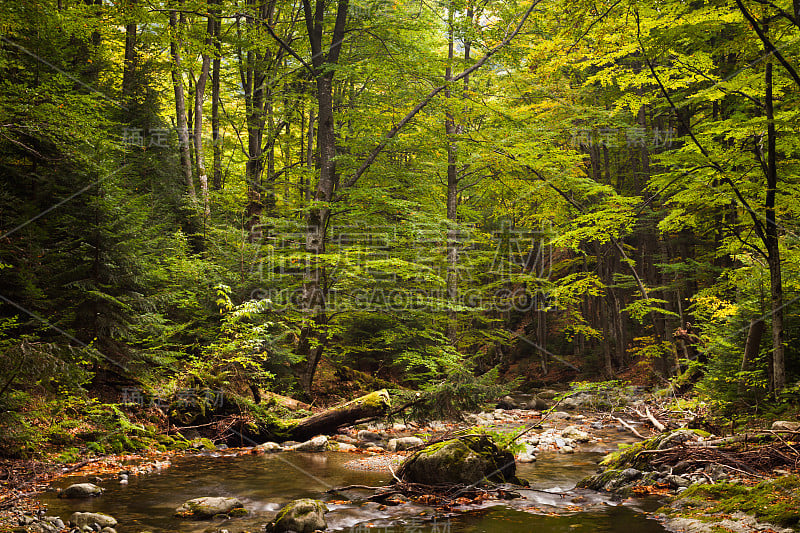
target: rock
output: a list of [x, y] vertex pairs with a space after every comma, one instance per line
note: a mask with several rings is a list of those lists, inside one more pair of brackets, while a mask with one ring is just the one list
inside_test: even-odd
[[524, 453], [520, 453], [517, 457], [516, 460], [521, 463], [532, 463], [536, 461], [536, 459], [535, 455], [526, 452], [522, 452]]
[[353, 452], [359, 449], [358, 447], [352, 444], [344, 442], [336, 442], [334, 451], [345, 452]]
[[102, 489], [94, 484], [88, 483], [72, 484], [62, 491], [58, 496], [62, 498], [84, 498], [102, 495]]
[[506, 395], [500, 399], [497, 403], [497, 409], [509, 410], [526, 408], [527, 406], [515, 399], [510, 396]]
[[292, 446], [292, 450], [298, 451], [309, 452], [319, 452], [323, 451], [327, 448], [328, 442], [328, 438], [324, 435], [319, 435], [305, 442]]
[[374, 453], [384, 453], [386, 450], [382, 447], [376, 445], [372, 445], [365, 448], [366, 453], [367, 452]]
[[288, 449], [301, 443], [297, 441], [288, 440], [283, 442], [282, 445], [285, 449]]
[[357, 434], [358, 440], [364, 442], [376, 442], [381, 440], [381, 437], [375, 432], [367, 430], [360, 430]]
[[770, 428], [774, 431], [800, 431], [800, 422], [786, 421], [775, 421]]
[[265, 442], [254, 447], [257, 452], [272, 453], [278, 452], [282, 450], [282, 446], [277, 443], [273, 442]]
[[336, 441], [341, 443], [345, 443], [349, 444], [354, 445], [358, 444], [358, 439], [356, 439], [347, 435], [343, 435], [339, 434], [341, 435], [336, 435], [331, 438], [331, 440]]
[[538, 392], [536, 396], [545, 400], [552, 400], [561, 393], [559, 393], [559, 392], [551, 389], [547, 389]]
[[311, 533], [318, 530], [327, 530], [327, 523], [324, 516], [328, 509], [324, 503], [318, 500], [308, 499], [300, 499], [289, 503], [278, 513], [274, 521], [266, 525], [266, 531], [270, 533], [283, 533], [291, 531], [298, 533]]
[[562, 400], [560, 405], [563, 409], [572, 410], [578, 409], [581, 405], [580, 401], [574, 397], [569, 397]]
[[563, 411], [557, 411], [552, 414], [554, 419], [569, 419], [573, 416], [568, 413]]
[[663, 439], [658, 446], [659, 451], [660, 450], [666, 449], [683, 444], [688, 441], [693, 440], [698, 440], [699, 436], [695, 431], [689, 430], [676, 430]]
[[389, 440], [388, 445], [388, 450], [393, 452], [398, 451], [402, 451], [419, 446], [423, 445], [424, 441], [417, 437], [407, 437], [397, 438]]
[[175, 515], [186, 518], [203, 519], [211, 518], [216, 515], [223, 514], [229, 514], [236, 509], [240, 509], [244, 510], [244, 506], [237, 498], [229, 497], [202, 497], [187, 501], [175, 510]]
[[621, 477], [627, 481], [631, 481], [641, 477], [642, 473], [640, 470], [633, 468], [627, 468], [620, 473]]
[[107, 527], [112, 527], [116, 526], [118, 522], [114, 517], [100, 513], [76, 512], [70, 516], [70, 523], [74, 526], [82, 529], [88, 526], [92, 526], [96, 525], [100, 528]]
[[691, 481], [688, 479], [678, 475], [670, 474], [665, 477], [665, 482], [669, 484], [671, 488], [675, 489], [680, 488], [685, 488], [691, 485]]
[[467, 484], [480, 483], [485, 480], [501, 482], [517, 482], [514, 456], [506, 450], [500, 450], [491, 438], [485, 435], [474, 435], [445, 441], [431, 445], [413, 454], [404, 461], [398, 472], [398, 476], [408, 482], [432, 485], [440, 483], [462, 483]]
[[115, 529], [111, 527], [105, 527], [101, 529], [100, 533], [117, 533], [116, 529]]
[[573, 447], [569, 445], [566, 445], [560, 448], [560, 452], [565, 453], [574, 453], [574, 449]]
[[534, 396], [528, 403], [528, 409], [536, 410], [541, 411], [549, 408], [550, 406], [547, 401], [538, 396]]
[[396, 432], [400, 432], [408, 430], [406, 424], [400, 423], [394, 423], [391, 429]]
[[577, 442], [588, 442], [591, 438], [589, 434], [576, 426], [572, 425], [564, 429], [561, 433], [562, 437], [567, 439], [571, 439]]

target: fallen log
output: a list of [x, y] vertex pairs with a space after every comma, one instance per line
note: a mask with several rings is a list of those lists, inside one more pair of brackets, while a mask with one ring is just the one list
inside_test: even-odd
[[391, 406], [390, 398], [386, 388], [371, 393], [341, 405], [330, 408], [322, 412], [303, 419], [290, 420], [286, 422], [281, 432], [285, 435], [287, 440], [303, 441], [319, 434], [333, 434], [340, 428], [352, 425], [362, 420], [380, 416], [386, 413]]

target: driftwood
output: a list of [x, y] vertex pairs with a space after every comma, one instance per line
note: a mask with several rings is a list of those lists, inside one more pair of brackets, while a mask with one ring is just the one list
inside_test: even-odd
[[617, 421], [624, 427], [633, 433], [634, 435], [643, 440], [647, 438], [642, 435], [632, 426], [628, 423], [622, 419], [618, 417], [611, 417], [613, 418]]
[[334, 407], [306, 418], [290, 421], [284, 431], [287, 437], [291, 440], [302, 441], [320, 434], [330, 434], [343, 427], [354, 425], [364, 420], [384, 415], [390, 408], [390, 397], [386, 390], [382, 389], [351, 401], [339, 406]]

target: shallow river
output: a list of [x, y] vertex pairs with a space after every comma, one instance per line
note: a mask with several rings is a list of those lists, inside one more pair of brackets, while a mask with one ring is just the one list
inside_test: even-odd
[[[658, 522], [647, 517], [644, 511], [653, 509], [655, 503], [640, 500], [614, 501], [607, 495], [574, 489], [577, 480], [595, 471], [601, 453], [541, 454], [537, 463], [518, 465], [518, 475], [530, 481], [532, 490], [519, 490], [522, 498], [501, 502], [493, 501], [448, 515], [437, 514], [434, 509], [410, 503], [392, 507], [358, 501], [371, 493], [353, 489], [344, 494], [325, 494], [328, 489], [352, 484], [387, 485], [392, 475], [379, 472], [353, 470], [344, 464], [363, 456], [337, 452], [311, 453], [287, 452], [277, 454], [228, 456], [219, 453], [174, 458], [172, 467], [153, 475], [131, 476], [129, 485], [120, 485], [114, 477], [101, 484], [106, 490], [102, 497], [86, 500], [60, 500], [52, 492], [42, 495], [41, 500], [49, 506], [48, 515], [59, 515], [66, 520], [73, 511], [104, 512], [118, 518], [118, 533], [204, 532], [224, 528], [233, 533], [245, 530], [257, 532], [282, 504], [302, 496], [327, 500], [330, 511], [326, 516], [330, 529], [351, 533], [528, 533], [574, 532], [651, 533], [666, 531]], [[186, 500], [202, 496], [236, 496], [251, 512], [250, 516], [226, 521], [185, 521], [173, 517], [174, 510]], [[83, 480], [75, 477], [63, 481], [62, 486]]]

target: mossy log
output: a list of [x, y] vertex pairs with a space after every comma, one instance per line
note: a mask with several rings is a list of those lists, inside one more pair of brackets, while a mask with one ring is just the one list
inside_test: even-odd
[[292, 420], [287, 423], [283, 432], [289, 440], [303, 441], [320, 434], [331, 434], [340, 428], [352, 425], [361, 420], [378, 416], [385, 414], [391, 406], [389, 394], [386, 389], [381, 389], [341, 405], [337, 406], [303, 419]]

